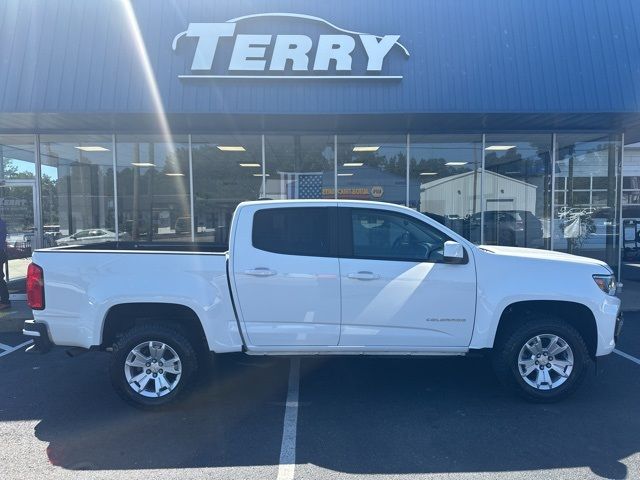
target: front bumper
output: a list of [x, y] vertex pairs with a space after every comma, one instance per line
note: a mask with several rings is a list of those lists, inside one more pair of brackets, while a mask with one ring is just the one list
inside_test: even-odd
[[35, 343], [25, 350], [28, 353], [46, 353], [50, 351], [53, 346], [53, 344], [49, 336], [45, 323], [39, 323], [34, 320], [28, 320], [24, 322], [23, 330], [23, 334], [32, 338]]

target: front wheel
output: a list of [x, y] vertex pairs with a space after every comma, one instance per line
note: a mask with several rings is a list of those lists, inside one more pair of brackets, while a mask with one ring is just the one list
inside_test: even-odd
[[582, 382], [590, 361], [589, 353], [582, 335], [572, 326], [560, 318], [551, 315], [537, 318], [532, 318], [514, 330], [494, 351], [494, 367], [498, 376], [502, 382], [529, 400], [537, 402], [553, 402], [561, 400], [571, 394]]
[[110, 367], [111, 383], [122, 398], [137, 407], [146, 408], [157, 407], [169, 403], [184, 390], [195, 371], [197, 366], [197, 357], [192, 344], [179, 332], [162, 324], [144, 324], [133, 328], [126, 332], [114, 346]]

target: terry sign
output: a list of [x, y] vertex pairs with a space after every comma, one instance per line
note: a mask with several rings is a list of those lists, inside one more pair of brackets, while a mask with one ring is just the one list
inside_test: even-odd
[[[234, 18], [222, 23], [189, 23], [187, 30], [178, 34], [173, 40], [172, 47], [176, 51], [178, 39], [184, 37], [197, 39], [191, 68], [192, 74], [179, 75], [179, 78], [198, 78], [221, 79], [227, 78], [276, 79], [402, 79], [402, 75], [379, 75], [386, 59], [394, 47], [400, 49], [407, 58], [410, 52], [399, 42], [400, 35], [375, 35], [342, 29], [321, 18], [307, 15], [288, 13], [263, 13]], [[325, 24], [340, 33], [318, 35], [315, 39], [307, 35], [267, 34], [235, 34], [238, 22], [260, 17], [286, 17]], [[213, 74], [212, 70], [220, 42], [229, 40], [233, 42], [227, 70], [233, 73]], [[366, 55], [366, 71], [361, 74], [351, 74], [353, 57], [356, 47]], [[291, 74], [283, 74], [289, 65]], [[335, 71], [330, 71], [332, 64]]]

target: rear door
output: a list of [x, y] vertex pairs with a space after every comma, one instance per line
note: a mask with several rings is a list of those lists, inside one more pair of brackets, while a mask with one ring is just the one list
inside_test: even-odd
[[265, 204], [245, 206], [239, 210], [232, 251], [231, 261], [238, 313], [244, 323], [250, 345], [258, 346], [334, 346], [338, 344], [340, 332], [340, 290], [339, 263], [336, 257], [337, 245], [337, 204], [333, 202], [319, 202], [306, 205]]
[[452, 240], [442, 231], [420, 219], [398, 211], [368, 208], [355, 208], [339, 207], [340, 247], [340, 267], [342, 278], [342, 325], [341, 346], [389, 347], [465, 347], [469, 345], [475, 318], [476, 290], [476, 275], [473, 260], [467, 251], [464, 263], [454, 264], [444, 263], [443, 254], [444, 241]]

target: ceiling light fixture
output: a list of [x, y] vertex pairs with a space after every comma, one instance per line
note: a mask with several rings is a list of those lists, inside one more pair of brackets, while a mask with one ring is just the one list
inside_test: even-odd
[[353, 152], [375, 152], [379, 150], [380, 146], [356, 146], [353, 148]]
[[75, 146], [76, 149], [86, 152], [107, 152], [111, 150], [101, 146]]
[[451, 161], [453, 162], [448, 162], [444, 164], [447, 166], [460, 166], [468, 164], [470, 162], [455, 161]]
[[268, 177], [271, 175], [269, 174], [263, 174], [265, 175], [261, 174], [255, 173], [252, 175], [255, 177], [260, 177], [265, 176], [263, 177]]
[[166, 176], [177, 177], [182, 177], [185, 175], [182, 173], [165, 173]]
[[513, 145], [493, 145], [485, 148], [486, 151], [506, 151], [512, 149], [517, 147]]
[[348, 162], [343, 164], [344, 167], [360, 167], [364, 165], [364, 163], [362, 162]]
[[261, 164], [259, 163], [239, 163], [239, 167], [257, 168], [261, 167]]
[[355, 174], [353, 173], [338, 173], [337, 176], [352, 176]]
[[130, 164], [136, 167], [155, 167], [155, 164], [147, 162], [135, 163], [137, 162], [133, 162]]
[[424, 176], [428, 176], [437, 175], [437, 172], [422, 172], [418, 175]]
[[229, 146], [217, 145], [217, 147], [220, 151], [229, 152], [244, 152], [247, 150], [242, 146]]

